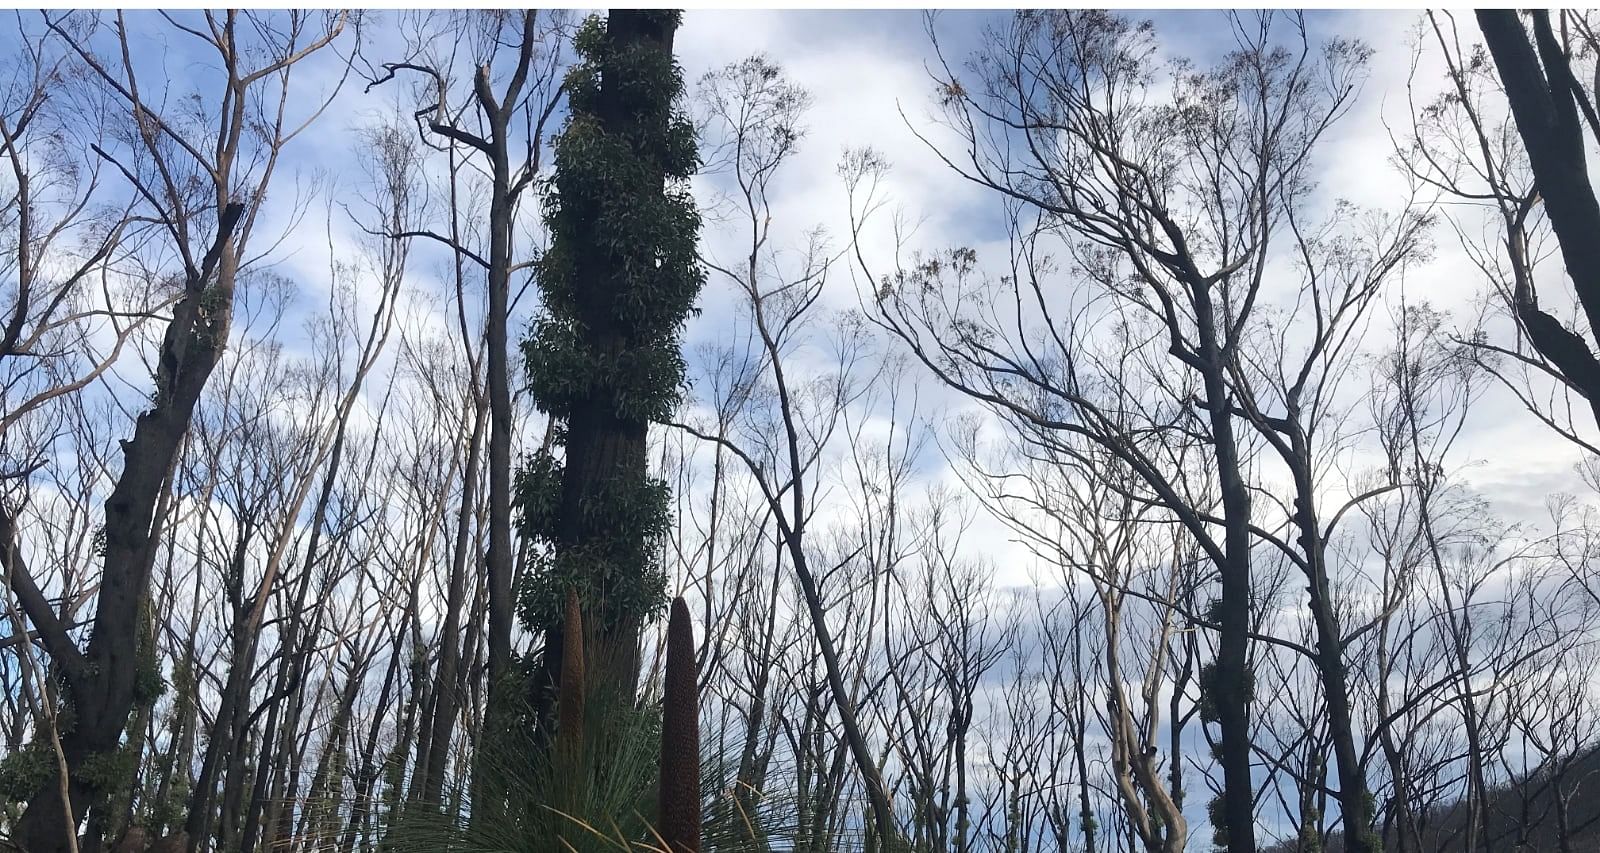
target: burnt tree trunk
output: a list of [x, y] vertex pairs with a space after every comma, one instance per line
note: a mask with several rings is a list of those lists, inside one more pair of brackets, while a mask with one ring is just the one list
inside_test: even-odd
[[[629, 389], [602, 388], [571, 401], [566, 418], [566, 456], [555, 525], [557, 547], [573, 553], [620, 535], [607, 521], [585, 508], [601, 505], [647, 481], [647, 419], [618, 411], [617, 397]], [[599, 695], [632, 698], [639, 677], [642, 612], [620, 602], [635, 591], [618, 588], [605, 578], [591, 578], [595, 598], [585, 601], [597, 617], [585, 636], [593, 646], [584, 655], [591, 688]], [[578, 266], [571, 287], [583, 348], [604, 364], [626, 364], [632, 351], [653, 341], [634, 341], [616, 317], [636, 270], [627, 269], [618, 255], [607, 251]], [[626, 74], [603, 74], [589, 119], [605, 137], [625, 142], [631, 154], [643, 161], [646, 186], [633, 189], [641, 195], [655, 198], [666, 193], [666, 174], [657, 162], [662, 153], [641, 148], [645, 141], [665, 137], [670, 114], [663, 110], [651, 111], [649, 118], [662, 126], [649, 126], [629, 104], [640, 81], [624, 79]], [[671, 56], [678, 16], [654, 11], [612, 10], [606, 25], [607, 51], [614, 56], [650, 51]], [[547, 705], [560, 682], [565, 631], [558, 622], [548, 627], [537, 694]], [[618, 567], [624, 579], [632, 574]], [[608, 235], [613, 241], [627, 235]]]
[[1207, 284], [1189, 281], [1196, 313], [1202, 374], [1224, 516], [1224, 560], [1218, 567], [1221, 581], [1219, 645], [1212, 676], [1203, 688], [1215, 711], [1221, 735], [1220, 761], [1224, 778], [1220, 829], [1229, 853], [1255, 853], [1254, 820], [1254, 791], [1251, 769], [1250, 703], [1254, 684], [1248, 661], [1248, 637], [1252, 595], [1249, 491], [1242, 474], [1224, 368], [1224, 354], [1218, 337], [1216, 316]]
[[[89, 644], [84, 652], [60, 645], [64, 632], [50, 651], [65, 675], [73, 725], [59, 737], [67, 769], [64, 801], [61, 778], [54, 771], [31, 798], [16, 827], [14, 836], [29, 853], [64, 853], [71, 848], [68, 825], [75, 825], [97, 791], [78, 774], [86, 759], [118, 750], [134, 702], [138, 668], [139, 609], [148, 592], [156, 541], [156, 507], [199, 398], [227, 343], [237, 265], [231, 236], [245, 209], [235, 202], [222, 211], [216, 236], [200, 267], [186, 270], [183, 295], [175, 305], [159, 350], [153, 404], [136, 420], [133, 437], [121, 443], [125, 463], [105, 507], [103, 574]], [[30, 609], [29, 616], [38, 624], [40, 617]]]
[[421, 776], [420, 802], [438, 805], [442, 793], [450, 744], [458, 707], [461, 654], [461, 618], [466, 592], [466, 563], [468, 554], [473, 550], [472, 519], [480, 467], [482, 437], [485, 421], [484, 412], [480, 406], [474, 416], [468, 447], [460, 509], [448, 585], [445, 618], [438, 641], [439, 658], [435, 679], [436, 686], [427, 749], [417, 754]]
[[[1558, 242], [1566, 268], [1591, 331], [1600, 330], [1600, 239], [1600, 206], [1588, 177], [1583, 121], [1578, 105], [1583, 99], [1567, 56], [1552, 30], [1549, 10], [1532, 11], [1533, 43], [1514, 10], [1478, 10], [1477, 19], [1495, 63], [1517, 127], [1527, 153], [1536, 188]], [[1517, 313], [1533, 344], [1587, 399], [1600, 422], [1600, 364], [1582, 333], [1567, 329], [1555, 317], [1539, 309], [1532, 292], [1518, 294]]]

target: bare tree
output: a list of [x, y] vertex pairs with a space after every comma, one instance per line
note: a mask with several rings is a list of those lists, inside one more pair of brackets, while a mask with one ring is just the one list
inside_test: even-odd
[[738, 261], [727, 264], [708, 258], [705, 263], [736, 288], [749, 314], [756, 350], [755, 360], [772, 390], [777, 433], [755, 447], [681, 423], [675, 425], [703, 440], [717, 443], [742, 462], [753, 476], [770, 511], [785, 556], [798, 579], [826, 674], [828, 688], [853, 760], [865, 786], [878, 842], [893, 850], [899, 833], [886, 789], [846, 683], [846, 674], [828, 619], [806, 531], [819, 508], [814, 491], [817, 462], [839, 425], [842, 412], [863, 392], [862, 378], [853, 375], [866, 352], [860, 327], [847, 324], [842, 331], [836, 373], [814, 377], [792, 377], [786, 364], [807, 341], [813, 308], [820, 302], [833, 258], [815, 232], [796, 270], [776, 268], [770, 240], [772, 223], [769, 191], [777, 171], [801, 138], [805, 93], [785, 80], [780, 69], [760, 57], [728, 68], [703, 83], [709, 111], [728, 144], [727, 162], [737, 188], [734, 202], [751, 231]]
[[[81, 650], [47, 608], [37, 588], [24, 572], [12, 572], [11, 583], [35, 624], [41, 626], [53, 659], [65, 674], [76, 722], [62, 740], [66, 768], [65, 799], [55, 778], [34, 795], [16, 833], [30, 851], [68, 850], [74, 841], [62, 827], [75, 826], [97, 791], [79, 772], [88, 759], [116, 751], [133, 704], [138, 676], [139, 616], [147, 594], [162, 501], [173, 460], [195, 406], [227, 340], [235, 280], [248, 258], [242, 251], [254, 227], [259, 204], [282, 148], [305, 129], [326, 102], [314, 102], [308, 115], [289, 117], [289, 79], [294, 66], [331, 43], [344, 30], [348, 16], [291, 15], [282, 21], [232, 12], [207, 18], [205, 30], [179, 25], [176, 29], [214, 48], [222, 65], [225, 97], [205, 134], [155, 107], [130, 58], [125, 16], [117, 15], [111, 25], [112, 54], [102, 54], [96, 46], [100, 19], [88, 16], [48, 17], [48, 26], [87, 70], [88, 84], [105, 89], [126, 117], [121, 147], [93, 149], [119, 172], [141, 200], [146, 215], [160, 223], [166, 249], [182, 262], [177, 273], [150, 271], [159, 278], [171, 277], [178, 290], [155, 371], [153, 404], [136, 420], [133, 437], [123, 444], [124, 466], [106, 503], [104, 567], [89, 645]], [[240, 37], [257, 40], [251, 57], [239, 52]], [[245, 34], [239, 26], [254, 22]]]
[[[458, 104], [452, 88], [455, 57], [439, 48], [446, 41], [432, 32], [419, 37], [439, 39], [418, 59], [384, 65], [387, 80], [402, 70], [423, 74], [432, 84], [422, 92], [424, 106], [416, 112], [418, 124], [448, 149], [453, 165], [458, 151], [484, 162], [488, 175], [487, 245], [482, 253], [469, 246], [455, 227], [446, 236], [426, 229], [389, 231], [390, 237], [420, 236], [445, 244], [460, 260], [469, 259], [486, 277], [485, 349], [488, 412], [489, 544], [485, 562], [490, 588], [489, 675], [491, 712], [503, 705], [504, 682], [510, 670], [514, 613], [511, 496], [513, 422], [508, 323], [514, 301], [512, 277], [531, 268], [531, 261], [519, 258], [517, 235], [520, 203], [529, 187], [537, 189], [546, 141], [546, 124], [560, 101], [559, 77], [567, 25], [563, 14], [528, 9], [520, 13], [488, 12], [452, 16], [446, 26], [454, 32], [447, 50], [467, 49], [472, 66], [470, 96]], [[445, 738], [454, 719], [454, 690], [441, 697], [446, 704], [432, 717]], [[436, 796], [442, 757], [429, 756], [428, 791]]]
[[[1587, 174], [1585, 149], [1600, 138], [1600, 119], [1595, 113], [1593, 88], [1579, 82], [1576, 54], [1587, 52], [1592, 63], [1595, 46], [1600, 45], [1587, 15], [1559, 12], [1560, 36], [1548, 10], [1531, 12], [1532, 37], [1513, 10], [1477, 12], [1478, 23], [1493, 59], [1524, 146], [1536, 196], [1499, 197], [1508, 222], [1507, 247], [1512, 254], [1514, 270], [1528, 267], [1521, 230], [1530, 208], [1541, 201], [1590, 331], [1600, 326], [1600, 254], [1589, 237], [1600, 225], [1600, 208]], [[1514, 299], [1518, 317], [1534, 346], [1594, 407], [1600, 405], [1600, 368], [1580, 326], [1575, 332], [1539, 308], [1531, 276], [1518, 276]], [[1485, 157], [1493, 156], [1490, 148], [1483, 149]]]
[[[945, 65], [939, 85], [948, 120], [965, 150], [942, 158], [959, 174], [1009, 199], [1014, 230], [1010, 274], [990, 284], [968, 249], [924, 258], [914, 267], [879, 276], [866, 256], [858, 254], [859, 268], [875, 290], [880, 319], [948, 384], [984, 403], [1043, 442], [1056, 433], [1082, 435], [1135, 472], [1148, 500], [1172, 512], [1219, 572], [1221, 591], [1206, 620], [1221, 636], [1216, 659], [1200, 672], [1201, 689], [1221, 731], [1222, 799], [1213, 814], [1219, 840], [1235, 851], [1256, 850], [1250, 704], [1254, 690], [1249, 648], [1260, 594], [1252, 580], [1251, 555], [1260, 526], [1247, 470], [1260, 442], [1283, 447], [1250, 413], [1249, 340], [1262, 312], [1262, 286], [1283, 235], [1296, 233], [1292, 213], [1308, 204], [1310, 156], [1319, 138], [1349, 107], [1369, 51], [1354, 41], [1313, 45], [1300, 18], [1232, 18], [1240, 48], [1214, 69], [1173, 68], [1170, 97], [1156, 97], [1153, 28], [1110, 14], [1092, 13], [1019, 13], [1007, 29], [992, 33], [963, 80]], [[1091, 316], [1125, 325], [1126, 349], [1155, 371], [1136, 429], [1130, 432], [1104, 394], [1111, 355], [1097, 357], [1086, 349]], [[1217, 510], [1186, 498], [1188, 480], [1159, 455], [1161, 434], [1206, 445], [1215, 475]], [[1054, 289], [1048, 245], [1058, 241], [1077, 280], [1109, 298], [1113, 308]], [[1365, 818], [1359, 766], [1343, 766], [1340, 786], [1350, 844]], [[875, 163], [858, 157], [845, 172], [862, 208], [869, 204]], [[1336, 636], [1322, 643], [1330, 663], [1340, 652]]]

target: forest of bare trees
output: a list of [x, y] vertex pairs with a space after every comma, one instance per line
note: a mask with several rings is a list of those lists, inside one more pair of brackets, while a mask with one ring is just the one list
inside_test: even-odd
[[[905, 197], [901, 157], [863, 134], [818, 173], [813, 131], [837, 119], [800, 74], [764, 52], [683, 63], [683, 34], [720, 13], [519, 11], [16, 11], [0, 26], [0, 849], [28, 853], [547, 851], [994, 853], [1479, 853], [1600, 851], [1600, 208], [1587, 162], [1600, 154], [1600, 17], [1577, 11], [1396, 13], [1393, 41], [1371, 45], [1313, 12], [1192, 12], [1180, 39], [1170, 18], [1087, 10], [990, 13], [981, 32], [901, 12], [922, 76], [896, 95], [901, 123], [941, 186]], [[1478, 477], [1487, 458], [1558, 457], [1564, 484], [1517, 503]], [[1380, 117], [1369, 163], [1344, 159], [1354, 115]]]

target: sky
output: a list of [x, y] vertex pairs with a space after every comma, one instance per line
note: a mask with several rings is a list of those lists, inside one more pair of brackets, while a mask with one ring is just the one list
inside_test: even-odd
[[[868, 144], [893, 164], [888, 195], [919, 225], [919, 245], [976, 245], [1002, 238], [994, 196], [954, 175], [912, 132], [936, 135], [931, 67], [936, 61], [923, 12], [735, 11], [688, 11], [676, 45], [689, 77], [753, 52], [766, 52], [814, 96], [809, 137], [778, 191], [782, 219], [791, 216], [802, 226], [823, 222], [836, 234], [845, 233], [843, 190], [831, 169], [843, 150]], [[1404, 182], [1390, 159], [1394, 148], [1388, 131], [1407, 122], [1407, 82], [1414, 79], [1419, 101], [1443, 83], [1442, 67], [1435, 51], [1413, 56], [1422, 14], [1415, 10], [1310, 11], [1307, 22], [1314, 37], [1338, 35], [1363, 39], [1374, 51], [1366, 84], [1353, 110], [1317, 148], [1317, 178], [1322, 192], [1392, 212], [1403, 200]], [[1580, 456], [1568, 443], [1553, 437], [1505, 392], [1492, 388], [1470, 417], [1457, 454], [1468, 480], [1506, 516], [1532, 523], [1543, 519], [1548, 495], [1586, 490], [1573, 468]], [[1408, 299], [1425, 299], [1465, 317], [1485, 286], [1448, 229], [1437, 231], [1435, 259], [1410, 273], [1403, 284]], [[1233, 45], [1225, 14], [1210, 11], [1150, 12], [1165, 52], [1205, 62]], [[939, 12], [931, 22], [952, 65], [977, 45], [983, 27], [1003, 21], [1008, 12]], [[1476, 34], [1469, 18], [1460, 22], [1465, 35]], [[691, 335], [715, 334], [715, 328], [691, 328]], [[848, 303], [855, 295], [846, 291], [835, 295]]]
[[[917, 135], [939, 144], [952, 141], [935, 123], [933, 27], [944, 55], [956, 66], [979, 44], [985, 27], [1005, 22], [1006, 11], [944, 11], [929, 17], [920, 11], [686, 11], [675, 45], [690, 88], [704, 73], [762, 52], [812, 95], [805, 140], [776, 183], [774, 218], [778, 245], [797, 245], [805, 231], [821, 226], [839, 248], [848, 237], [848, 200], [836, 168], [842, 153], [868, 145], [892, 165], [883, 193], [890, 206], [877, 224], [883, 227], [894, 212], [917, 224], [914, 243], [921, 247], [974, 246], [982, 253], [1006, 238], [995, 194], [960, 178]], [[326, 207], [326, 199], [296, 192], [318, 180], [330, 196], [362, 178], [356, 139], [360, 131], [407, 99], [408, 91], [392, 84], [368, 91], [359, 79], [340, 79], [336, 57], [327, 54], [304, 70], [301, 93], [337, 93], [313, 131], [289, 146], [264, 213], [264, 232], [301, 222], [264, 260], [299, 286], [303, 311], [317, 311], [324, 301], [330, 256], [347, 256], [361, 237], [347, 216]], [[1360, 38], [1374, 49], [1369, 76], [1354, 109], [1318, 147], [1316, 168], [1321, 193], [1392, 211], [1403, 199], [1388, 128], [1405, 120], [1408, 79], [1415, 79], [1420, 92], [1434, 91], [1443, 80], [1436, 55], [1412, 55], [1420, 14], [1411, 10], [1311, 11], [1307, 18], [1313, 37], [1337, 35]], [[1574, 448], [1552, 437], [1503, 392], [1495, 390], [1474, 411], [1459, 449], [1471, 483], [1511, 517], [1538, 520], [1548, 494], [1581, 490]], [[134, 12], [128, 19], [137, 34], [133, 62], [168, 79], [174, 99], [212, 63], [190, 38], [163, 27], [152, 12]], [[1408, 299], [1424, 298], [1465, 315], [1484, 286], [1448, 231], [1439, 231], [1435, 260], [1409, 274], [1404, 284]], [[1229, 22], [1221, 11], [1150, 12], [1166, 59], [1185, 55], [1203, 66], [1233, 45]], [[686, 331], [686, 351], [733, 335], [730, 293], [714, 276], [702, 296], [702, 313]], [[393, 34], [398, 13], [380, 13], [369, 28], [376, 37], [364, 52], [377, 63], [400, 48]], [[858, 284], [844, 267], [830, 279], [824, 303], [844, 310], [859, 305]], [[702, 235], [704, 251], [713, 256], [730, 251], [730, 231], [710, 222]], [[923, 408], [959, 410], [972, 405], [936, 388], [926, 387]], [[423, 252], [408, 274], [425, 285], [441, 268]], [[700, 176], [692, 184], [698, 197], [710, 200], [726, 177]], [[869, 232], [869, 257], [890, 251], [885, 228]], [[444, 325], [446, 316], [419, 304], [420, 322]], [[947, 478], [936, 452], [928, 458], [929, 479]], [[295, 324], [281, 326], [293, 351]]]
[[[757, 53], [767, 55], [812, 96], [805, 140], [774, 186], [775, 243], [798, 247], [806, 230], [821, 226], [839, 248], [849, 236], [848, 200], [835, 168], [844, 152], [868, 146], [892, 164], [883, 194], [889, 205], [869, 235], [868, 257], [889, 251], [886, 225], [893, 214], [916, 224], [914, 244], [927, 249], [958, 245], [1001, 250], [1005, 236], [996, 196], [953, 173], [918, 135], [940, 145], [955, 141], [935, 123], [934, 73], [938, 62], [928, 30], [936, 34], [942, 53], [955, 68], [980, 44], [984, 28], [1004, 24], [1007, 11], [865, 11], [689, 10], [674, 43], [691, 90], [703, 74]], [[1361, 39], [1374, 50], [1364, 88], [1351, 111], [1316, 149], [1316, 176], [1320, 195], [1392, 212], [1404, 201], [1404, 182], [1390, 159], [1394, 149], [1390, 133], [1408, 122], [1408, 85], [1421, 103], [1444, 83], [1437, 51], [1414, 52], [1423, 16], [1414, 10], [1309, 11], [1306, 20], [1313, 39], [1341, 36]], [[1470, 418], [1457, 453], [1467, 480], [1511, 519], [1540, 522], [1548, 495], [1585, 489], [1573, 469], [1579, 455], [1568, 443], [1553, 438], [1504, 391], [1492, 388]], [[1466, 318], [1485, 286], [1448, 229], [1439, 229], [1434, 260], [1408, 274], [1402, 285], [1409, 300], [1426, 299]], [[394, 106], [395, 92], [346, 83], [311, 144], [298, 145], [289, 163], [339, 174], [337, 139]], [[1165, 59], [1186, 57], [1204, 66], [1235, 45], [1228, 16], [1215, 10], [1150, 12]], [[686, 330], [686, 351], [732, 335], [730, 293], [713, 275], [701, 299], [702, 314]], [[285, 247], [309, 286], [326, 267], [327, 244], [317, 228], [309, 228], [311, 247]], [[829, 281], [824, 303], [846, 310], [859, 305], [858, 283], [842, 268]], [[973, 405], [924, 382], [924, 408], [971, 409]], [[702, 235], [703, 250], [713, 257], [725, 252], [734, 233], [709, 222]], [[700, 176], [693, 183], [697, 196], [707, 201], [726, 185], [726, 176]], [[928, 459], [930, 479], [949, 479], [936, 452]], [[1019, 583], [1023, 560], [1002, 560], [1017, 569]], [[1471, 20], [1462, 20], [1463, 33], [1475, 34]]]

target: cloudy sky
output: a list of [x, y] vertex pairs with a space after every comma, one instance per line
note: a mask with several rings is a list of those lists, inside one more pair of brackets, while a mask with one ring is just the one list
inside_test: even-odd
[[[1004, 11], [943, 11], [930, 18], [921, 11], [732, 11], [688, 10], [675, 43], [688, 80], [756, 53], [767, 55], [813, 95], [804, 144], [776, 184], [774, 218], [778, 244], [798, 245], [805, 231], [821, 225], [839, 242], [848, 236], [846, 193], [834, 169], [844, 151], [869, 145], [893, 165], [886, 187], [887, 210], [918, 224], [914, 244], [920, 247], [966, 246], [1000, 248], [1005, 237], [995, 195], [956, 176], [916, 135], [948, 141], [934, 121], [934, 72], [938, 61], [927, 29], [934, 28], [945, 57], [956, 67], [980, 42], [984, 28], [1005, 22]], [[1405, 201], [1405, 182], [1390, 159], [1394, 149], [1389, 129], [1408, 126], [1408, 97], [1424, 103], [1444, 84], [1441, 61], [1415, 10], [1311, 11], [1306, 19], [1313, 40], [1337, 36], [1359, 38], [1375, 49], [1365, 86], [1353, 109], [1317, 148], [1317, 180], [1322, 194], [1393, 212]], [[1504, 390], [1492, 389], [1473, 412], [1456, 459], [1468, 481], [1511, 518], [1541, 520], [1548, 494], [1583, 490], [1573, 467], [1578, 457], [1571, 445], [1551, 437]], [[1453, 310], [1466, 323], [1486, 284], [1463, 254], [1451, 228], [1439, 228], [1435, 260], [1405, 276], [1405, 297]], [[1227, 14], [1213, 11], [1151, 12], [1164, 58], [1188, 57], [1203, 66], [1236, 45]], [[329, 134], [347, 133], [394, 103], [393, 95], [347, 86], [327, 120]], [[729, 334], [730, 293], [714, 276], [701, 301], [706, 312], [688, 329], [689, 344], [720, 341]], [[857, 304], [856, 285], [843, 270], [831, 279], [825, 301], [842, 309]], [[711, 223], [702, 237], [707, 251], [715, 256], [733, 235]], [[709, 200], [727, 179], [710, 176], [695, 180], [696, 193]], [[932, 407], [968, 405], [936, 389], [927, 390]], [[869, 249], [888, 251], [887, 228], [879, 228]], [[1472, 20], [1459, 21], [1465, 39], [1476, 34]], [[1477, 213], [1457, 210], [1450, 214], [1470, 222]], [[311, 153], [325, 158], [331, 147], [319, 144]], [[1544, 273], [1561, 276], [1559, 265], [1546, 263]]]
[[[832, 168], [844, 149], [868, 144], [892, 161], [889, 196], [913, 219], [922, 223], [917, 235], [920, 246], [977, 245], [1000, 238], [994, 195], [956, 177], [912, 133], [936, 134], [931, 68], [936, 64], [924, 13], [911, 11], [865, 12], [689, 11], [677, 41], [689, 77], [757, 51], [770, 55], [815, 96], [805, 147], [780, 186], [781, 213], [799, 227], [817, 221], [842, 234], [846, 199]], [[1389, 159], [1394, 149], [1388, 129], [1407, 126], [1409, 83], [1422, 103], [1444, 83], [1442, 64], [1427, 35], [1417, 53], [1422, 14], [1414, 10], [1312, 11], [1307, 18], [1313, 37], [1358, 37], [1374, 49], [1369, 76], [1355, 108], [1318, 147], [1317, 170], [1322, 191], [1365, 205], [1392, 211], [1404, 201], [1405, 182]], [[1553, 438], [1502, 390], [1490, 390], [1471, 417], [1457, 455], [1470, 482], [1511, 517], [1541, 519], [1548, 494], [1584, 490], [1573, 468], [1579, 456], [1568, 443]], [[1466, 318], [1485, 287], [1481, 273], [1466, 260], [1452, 230], [1438, 230], [1436, 259], [1405, 277], [1407, 299], [1426, 299]], [[1151, 12], [1165, 54], [1206, 62], [1234, 46], [1227, 17], [1218, 11]], [[932, 19], [944, 53], [953, 63], [972, 51], [984, 27], [1001, 21], [1006, 13], [946, 11]], [[1467, 16], [1459, 21], [1465, 39], [1477, 33]], [[1546, 264], [1546, 274], [1561, 276], [1559, 264]], [[694, 334], [714, 334], [715, 329], [697, 328]], [[1471, 212], [1453, 212], [1471, 222]]]
[[[885, 190], [890, 209], [919, 224], [914, 243], [920, 247], [993, 246], [1004, 237], [996, 196], [954, 175], [916, 135], [943, 138], [933, 122], [935, 57], [924, 13], [916, 11], [690, 11], [677, 37], [677, 49], [690, 83], [706, 72], [761, 52], [777, 62], [813, 96], [804, 144], [776, 184], [774, 217], [780, 243], [795, 244], [806, 230], [822, 225], [837, 243], [848, 237], [846, 193], [835, 169], [843, 151], [869, 145], [893, 165]], [[1317, 149], [1317, 175], [1323, 193], [1392, 212], [1404, 199], [1404, 182], [1389, 159], [1393, 149], [1387, 126], [1406, 123], [1408, 81], [1415, 81], [1421, 102], [1444, 82], [1436, 52], [1414, 53], [1421, 14], [1410, 11], [1312, 11], [1307, 19], [1314, 39], [1336, 35], [1362, 39], [1375, 50], [1368, 79], [1356, 106]], [[308, 218], [267, 259], [299, 284], [309, 310], [316, 310], [331, 251], [341, 255], [359, 236], [345, 217], [331, 216], [332, 239], [323, 234], [324, 206], [290, 192], [294, 178], [321, 173], [332, 190], [361, 178], [355, 137], [361, 128], [409, 103], [405, 89], [393, 85], [366, 92], [359, 81], [347, 79], [314, 133], [293, 143], [264, 217], [281, 226], [300, 214]], [[1515, 518], [1537, 519], [1549, 493], [1581, 490], [1572, 446], [1552, 438], [1504, 392], [1495, 390], [1474, 411], [1458, 457], [1473, 485]], [[1447, 229], [1439, 230], [1436, 260], [1406, 276], [1406, 295], [1467, 314], [1485, 287]], [[1168, 58], [1189, 57], [1204, 65], [1235, 45], [1227, 17], [1218, 11], [1152, 12], [1162, 50]], [[203, 56], [193, 41], [164, 27], [152, 12], [129, 15], [138, 38], [135, 62], [165, 74], [176, 92], [216, 58]], [[984, 27], [1003, 22], [1005, 11], [946, 11], [930, 19], [946, 57], [956, 65], [979, 44]], [[712, 280], [703, 297], [705, 312], [688, 330], [689, 344], [715, 342], [728, 336], [730, 296], [724, 283]], [[380, 63], [398, 53], [392, 12], [375, 19], [367, 58]], [[843, 308], [857, 304], [856, 285], [843, 269], [829, 281], [828, 304]], [[311, 90], [332, 91], [337, 78], [331, 56], [307, 70]], [[703, 236], [708, 253], [717, 254], [730, 236], [712, 225]], [[710, 176], [695, 180], [696, 193], [709, 200], [723, 179]], [[414, 264], [409, 274], [422, 283], [440, 270], [436, 262]], [[963, 404], [932, 389], [928, 398], [953, 407]], [[869, 251], [887, 252], [886, 234], [879, 231]], [[1463, 33], [1475, 33], [1471, 20], [1463, 20]]]

